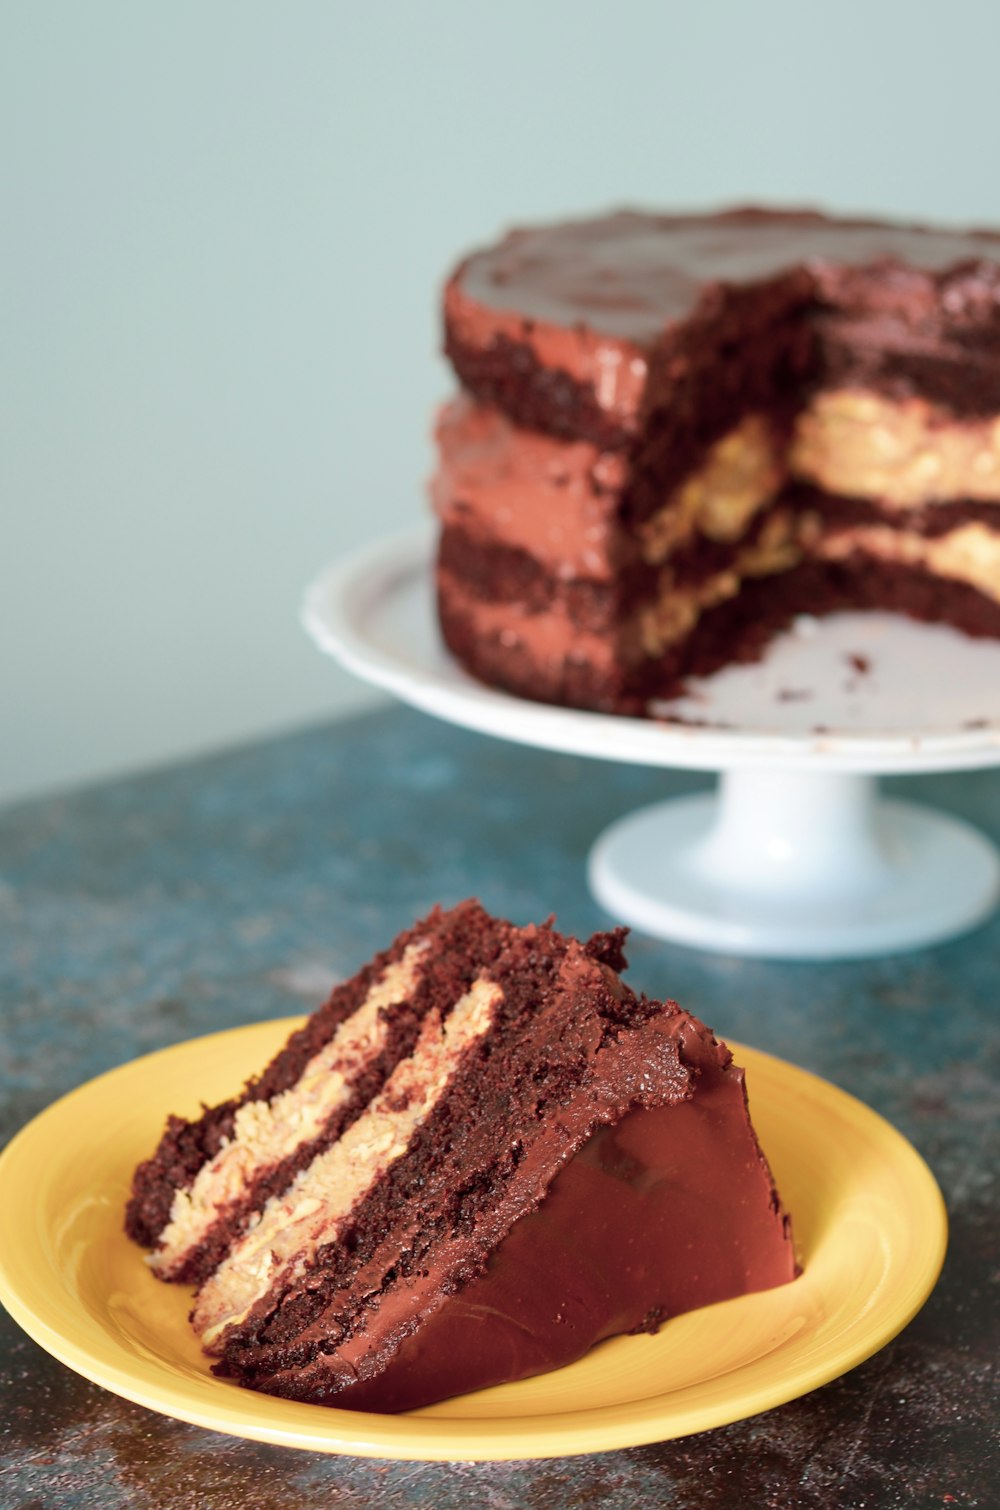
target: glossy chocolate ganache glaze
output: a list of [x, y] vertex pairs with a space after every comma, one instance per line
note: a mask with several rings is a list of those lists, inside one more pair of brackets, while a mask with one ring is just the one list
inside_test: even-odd
[[[436, 1254], [424, 1282], [389, 1294], [369, 1330], [346, 1344], [341, 1362], [356, 1369], [356, 1377], [336, 1373], [322, 1356], [301, 1374], [276, 1367], [264, 1387], [299, 1398], [320, 1398], [333, 1387], [338, 1405], [391, 1412], [565, 1366], [607, 1337], [657, 1329], [669, 1318], [722, 1299], [784, 1284], [797, 1274], [789, 1226], [748, 1119], [743, 1073], [697, 1029], [675, 1022], [676, 1060], [666, 1034], [649, 1054], [646, 1070], [672, 1076], [677, 1094], [673, 1103], [622, 1110], [622, 1094], [636, 1095], [635, 1081], [587, 1109], [585, 1124], [579, 1107], [569, 1119], [579, 1146], [573, 1155], [552, 1129], [531, 1151], [525, 1173], [536, 1181], [531, 1206], [510, 1226], [511, 1198], [480, 1214], [475, 1234], [476, 1245], [496, 1244], [484, 1264], [460, 1255], [471, 1234], [459, 1233]], [[384, 1367], [368, 1372], [387, 1344], [395, 1348]], [[561, 1166], [546, 1191], [543, 1170]]]
[[[793, 612], [877, 599], [880, 576], [894, 608], [958, 623], [970, 633], [1000, 634], [1000, 234], [830, 218], [814, 212], [743, 209], [708, 215], [664, 216], [625, 211], [584, 221], [519, 230], [461, 262], [444, 289], [445, 347], [464, 392], [441, 413], [432, 497], [443, 528], [438, 584], [444, 638], [471, 671], [527, 696], [635, 712], [647, 695], [668, 695], [684, 676], [754, 652]], [[754, 589], [753, 637], [738, 627], [748, 616], [734, 600], [745, 586]], [[783, 578], [763, 604], [757, 580]], [[949, 544], [913, 544], [961, 530]]]

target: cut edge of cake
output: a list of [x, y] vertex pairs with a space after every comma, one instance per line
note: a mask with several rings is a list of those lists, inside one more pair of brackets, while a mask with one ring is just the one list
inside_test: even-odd
[[654, 714], [692, 678], [758, 655], [798, 614], [880, 606], [982, 637], [1000, 638], [1000, 234], [824, 216], [816, 211], [743, 209], [685, 216], [628, 211], [517, 231], [459, 263], [444, 293], [445, 348], [463, 391], [441, 414], [432, 500], [442, 526], [436, 574], [440, 626], [447, 647], [478, 679], [532, 699], [615, 712]]

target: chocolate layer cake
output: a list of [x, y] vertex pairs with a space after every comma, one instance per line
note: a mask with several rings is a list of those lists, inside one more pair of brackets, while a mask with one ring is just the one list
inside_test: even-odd
[[242, 1094], [189, 1123], [172, 1118], [154, 1156], [137, 1170], [125, 1225], [162, 1278], [197, 1282], [192, 1321], [219, 1374], [252, 1388], [296, 1399], [376, 1411], [396, 1411], [568, 1364], [606, 1336], [655, 1327], [678, 1312], [789, 1281], [796, 1271], [788, 1223], [750, 1122], [742, 1073], [707, 1028], [676, 1005], [636, 996], [622, 981], [621, 931], [578, 943], [547, 926], [519, 928], [491, 917], [472, 901], [425, 919], [336, 991]]
[[822, 613], [841, 607], [887, 607], [985, 636], [1000, 636], [1000, 233], [948, 231], [748, 208], [690, 218], [622, 212], [590, 220], [518, 231], [462, 262], [447, 283], [444, 300], [446, 349], [463, 390], [440, 416], [433, 500], [442, 525], [437, 575], [441, 626], [451, 650], [476, 676], [530, 698], [613, 711], [647, 712], [650, 700], [675, 695], [685, 678], [755, 654], [798, 612]]

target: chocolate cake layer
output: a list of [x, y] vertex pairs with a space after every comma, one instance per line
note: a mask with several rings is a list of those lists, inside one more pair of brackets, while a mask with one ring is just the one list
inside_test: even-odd
[[[623, 933], [597, 935], [585, 946], [548, 926], [515, 928], [468, 902], [413, 929], [364, 974], [369, 982], [354, 1017], [420, 1017], [416, 1039], [340, 1137], [306, 1164], [246, 1222], [234, 1222], [232, 1245], [199, 1289], [192, 1318], [222, 1377], [293, 1398], [374, 1410], [397, 1410], [570, 1362], [603, 1336], [656, 1325], [684, 1309], [786, 1282], [797, 1272], [789, 1227], [749, 1120], [742, 1078], [710, 1031], [675, 1005], [635, 996], [621, 980]], [[410, 995], [370, 1011], [372, 983], [412, 967], [416, 948], [421, 971]], [[307, 1060], [302, 1084], [315, 1078], [316, 1055]]]
[[550, 612], [512, 618], [509, 608], [481, 602], [466, 587], [439, 574], [437, 601], [439, 623], [445, 645], [466, 670], [483, 682], [526, 699], [601, 712], [643, 714], [643, 704], [628, 697], [629, 668], [618, 655], [616, 636], [581, 632], [566, 614]]
[[969, 523], [979, 523], [992, 532], [1000, 532], [1000, 504], [958, 496], [947, 500], [910, 508], [903, 512], [878, 500], [833, 494], [802, 483], [786, 489], [785, 499], [797, 513], [808, 513], [818, 517], [822, 528], [838, 528], [844, 524], [863, 524], [878, 525], [916, 535], [931, 537], [945, 535]]

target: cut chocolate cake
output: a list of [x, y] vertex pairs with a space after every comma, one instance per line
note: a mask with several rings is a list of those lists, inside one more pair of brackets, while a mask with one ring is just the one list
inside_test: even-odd
[[621, 931], [580, 943], [546, 926], [519, 928], [491, 917], [471, 900], [416, 925], [329, 999], [242, 1094], [188, 1123], [172, 1117], [154, 1157], [138, 1168], [125, 1223], [160, 1277], [197, 1282], [192, 1321], [219, 1375], [279, 1396], [366, 1410], [396, 1411], [561, 1366], [611, 1335], [648, 1328], [693, 1307], [786, 1283], [796, 1272], [789, 1225], [751, 1125], [742, 1073], [710, 1031], [678, 1006], [635, 995], [622, 981]]
[[530, 698], [613, 711], [648, 712], [650, 700], [673, 696], [686, 678], [756, 654], [795, 614], [847, 607], [888, 607], [984, 636], [1000, 636], [1000, 232], [957, 232], [826, 217], [816, 213], [748, 209], [688, 217], [621, 212], [585, 221], [520, 230], [462, 262], [447, 283], [444, 301], [446, 350], [464, 391], [441, 413], [432, 496], [442, 525], [437, 573], [440, 620], [448, 647], [475, 676]]

